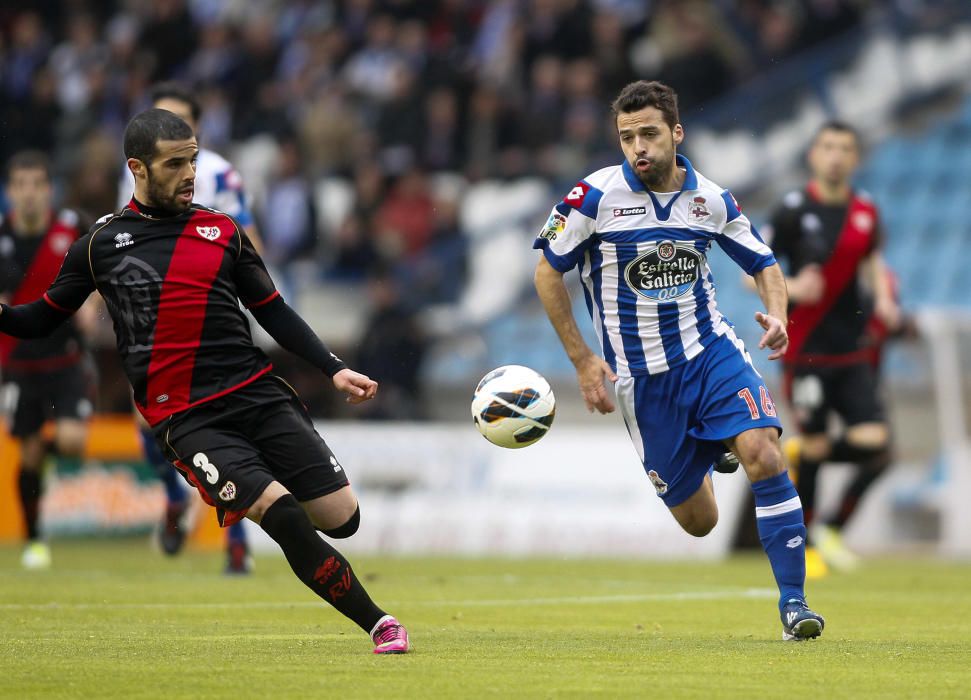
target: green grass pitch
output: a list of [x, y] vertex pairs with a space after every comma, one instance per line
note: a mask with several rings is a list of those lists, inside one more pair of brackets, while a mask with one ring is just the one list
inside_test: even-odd
[[971, 565], [907, 559], [871, 561], [860, 571], [809, 583], [810, 603], [828, 619], [823, 637], [807, 643], [783, 643], [770, 572], [762, 556], [745, 556], [714, 564], [677, 564], [589, 559], [523, 560], [352, 558], [375, 599], [407, 624], [414, 652], [404, 656], [374, 656], [366, 635], [316, 598], [293, 577], [281, 556], [261, 556], [253, 577], [224, 578], [219, 555], [190, 552], [166, 560], [142, 540], [54, 542], [54, 569], [42, 573], [19, 570], [19, 547], [0, 546], [0, 698], [438, 698], [519, 697], [782, 698], [971, 698]]

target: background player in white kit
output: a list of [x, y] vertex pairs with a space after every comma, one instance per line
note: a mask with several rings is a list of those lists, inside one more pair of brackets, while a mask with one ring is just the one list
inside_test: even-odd
[[[244, 230], [258, 252], [262, 253], [262, 246], [239, 174], [225, 158], [211, 150], [200, 147], [197, 158], [194, 201], [230, 215]], [[156, 469], [165, 485], [167, 500], [166, 512], [160, 532], [160, 543], [167, 554], [176, 554], [184, 543], [187, 532], [184, 520], [186, 513], [188, 496], [176, 471], [159, 451], [149, 428], [136, 411], [136, 420], [139, 424], [146, 457]], [[193, 94], [178, 84], [168, 82], [155, 85], [150, 92], [152, 106], [173, 112], [187, 123], [197, 133], [202, 108]], [[227, 528], [227, 553], [226, 574], [249, 574], [252, 564], [243, 523], [239, 522]], [[134, 179], [130, 170], [126, 166], [119, 194], [120, 206], [127, 205], [134, 190]]]
[[[809, 639], [822, 633], [824, 619], [805, 605], [805, 530], [799, 498], [786, 470], [779, 443], [781, 428], [771, 397], [743, 345], [716, 307], [714, 282], [705, 257], [714, 241], [754, 279], [767, 312], [755, 315], [765, 332], [758, 346], [772, 350], [769, 360], [781, 358], [787, 347], [785, 279], [771, 251], [752, 228], [730, 193], [703, 177], [675, 150], [684, 138], [674, 91], [662, 83], [641, 81], [626, 85], [612, 105], [625, 162], [599, 170], [579, 182], [554, 209], [533, 246], [543, 251], [535, 273], [536, 290], [577, 372], [579, 385], [588, 409], [606, 413], [615, 410], [603, 383], [605, 377], [614, 383], [629, 433], [650, 480], [684, 531], [702, 537], [716, 525], [718, 514], [710, 473], [726, 446], [739, 458], [750, 480], [755, 498], [758, 530], [780, 591], [779, 606], [784, 639]], [[562, 275], [577, 266], [603, 357], [597, 357], [580, 336]]]

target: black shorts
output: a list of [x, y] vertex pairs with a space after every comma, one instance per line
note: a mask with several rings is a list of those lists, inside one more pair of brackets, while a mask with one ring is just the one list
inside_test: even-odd
[[304, 502], [336, 491], [349, 483], [344, 470], [313, 426], [309, 415], [296, 393], [285, 381], [274, 375], [268, 374], [233, 392], [170, 417], [154, 428], [156, 438], [163, 452], [199, 491], [205, 501], [216, 508], [220, 525], [227, 526], [239, 521], [271, 482], [278, 481], [299, 501]]
[[827, 432], [828, 420], [831, 413], [836, 413], [846, 427], [869, 422], [886, 422], [884, 403], [874, 367], [867, 362], [840, 367], [798, 367], [785, 369], [784, 393], [802, 433], [807, 434], [818, 434]]
[[21, 438], [36, 434], [40, 431], [45, 421], [52, 419], [59, 420], [65, 419], [86, 420], [92, 414], [94, 381], [88, 365], [83, 361], [75, 365], [45, 373], [27, 373], [9, 372], [5, 378], [3, 403], [9, 418], [10, 432], [13, 436]]

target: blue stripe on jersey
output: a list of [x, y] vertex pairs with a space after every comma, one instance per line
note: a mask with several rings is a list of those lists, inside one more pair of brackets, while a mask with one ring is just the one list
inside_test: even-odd
[[617, 298], [619, 329], [624, 349], [624, 353], [631, 371], [643, 371], [647, 366], [646, 354], [640, 340], [638, 311], [637, 307], [638, 296], [627, 283], [624, 272], [629, 264], [637, 257], [638, 253], [636, 246], [617, 247], [617, 263], [618, 271]]
[[754, 236], [759, 240], [759, 242], [763, 243], [765, 242], [763, 238], [758, 231], [754, 225], [755, 224], [750, 224], [751, 231]]
[[600, 239], [613, 243], [619, 243], [642, 242], [672, 240], [685, 241], [697, 241], [700, 237], [708, 241], [714, 238], [716, 234], [710, 231], [688, 228], [660, 227], [647, 227], [634, 229], [615, 231], [597, 232]]
[[532, 248], [542, 250], [547, 260], [553, 268], [562, 273], [566, 273], [575, 267], [585, 251], [590, 245], [594, 238], [589, 238], [583, 241], [570, 251], [562, 256], [555, 253], [549, 248], [549, 240], [542, 238], [536, 238], [533, 243]]
[[[600, 318], [600, 326], [602, 330], [601, 341], [604, 359], [615, 372], [617, 371], [616, 355], [610, 342], [609, 335], [605, 327], [605, 314], [603, 310], [602, 285], [602, 254], [598, 246], [594, 246], [590, 251], [590, 273], [593, 290], [595, 307]], [[584, 291], [592, 319], [594, 311], [590, 306], [590, 299], [588, 290], [584, 284]]]
[[[713, 325], [706, 292], [703, 282], [700, 279], [696, 284], [694, 292], [694, 300], [696, 305], [695, 312], [696, 323], [699, 336], [703, 345], [705, 340], [713, 331]], [[713, 286], [713, 280], [710, 272], [707, 276], [708, 283]]]
[[741, 214], [733, 197], [728, 190], [724, 190], [721, 194], [721, 197], [725, 203], [727, 215], [726, 224], [738, 218]]
[[685, 351], [679, 326], [679, 319], [680, 313], [677, 302], [658, 303], [657, 310], [660, 336], [668, 365], [673, 366], [680, 363], [684, 358]]
[[559, 213], [564, 216], [568, 216], [571, 210], [571, 207], [565, 203], [561, 201], [554, 206], [555, 210]]
[[736, 263], [742, 269], [749, 275], [753, 274], [776, 263], [774, 255], [770, 253], [765, 255], [760, 254], [737, 242], [725, 235], [718, 235], [715, 239], [719, 245]]

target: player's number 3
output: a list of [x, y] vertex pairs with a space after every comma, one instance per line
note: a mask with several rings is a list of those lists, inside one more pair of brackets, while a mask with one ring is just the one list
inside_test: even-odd
[[194, 465], [205, 473], [207, 483], [214, 484], [218, 481], [219, 475], [217, 468], [209, 460], [209, 459], [205, 453], [199, 452], [194, 455], [192, 460]]

